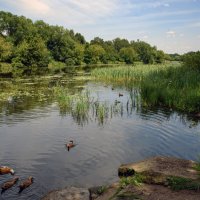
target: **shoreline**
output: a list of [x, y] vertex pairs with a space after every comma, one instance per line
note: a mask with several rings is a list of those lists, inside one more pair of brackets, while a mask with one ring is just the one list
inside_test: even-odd
[[200, 199], [200, 195], [199, 188], [200, 186], [199, 163], [191, 160], [186, 160], [172, 157], [156, 156], [140, 161], [128, 164], [121, 165], [118, 169], [118, 174], [120, 178], [118, 182], [111, 184], [107, 186], [102, 186], [89, 188], [85, 188], [67, 187], [63, 189], [50, 191], [49, 193], [42, 198], [42, 200], [108, 200], [137, 199], [152, 200], [156, 199], [165, 200], [169, 199], [174, 200], [178, 199], [183, 200], [196, 200]]

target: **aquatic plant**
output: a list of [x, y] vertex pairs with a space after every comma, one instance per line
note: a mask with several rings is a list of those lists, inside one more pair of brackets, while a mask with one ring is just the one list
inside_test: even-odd
[[[178, 63], [173, 64], [153, 65], [138, 65], [129, 67], [125, 66], [110, 68], [97, 69], [93, 70], [92, 75], [98, 80], [108, 82], [119, 85], [125, 85], [130, 92], [130, 100], [133, 106], [137, 103], [141, 102], [143, 106], [166, 106], [170, 108], [175, 108], [182, 111], [187, 112], [200, 112], [200, 75], [198, 71], [193, 69], [193, 70], [183, 67]], [[136, 95], [131, 92], [133, 87], [137, 87], [140, 94], [137, 95], [138, 101], [132, 97]]]
[[152, 72], [147, 76], [146, 76], [145, 80], [141, 82], [141, 95], [143, 103], [147, 105], [152, 106], [162, 105], [167, 106], [170, 108], [174, 108], [178, 109], [182, 111], [192, 112], [196, 112], [200, 111], [200, 75], [197, 71], [193, 70], [188, 70], [184, 68], [180, 67], [175, 68], [173, 67], [168, 68], [168, 69], [157, 72]]
[[96, 97], [91, 96], [90, 92], [87, 90], [74, 94], [71, 94], [68, 89], [65, 88], [61, 86], [56, 86], [53, 90], [54, 95], [57, 100], [60, 111], [62, 115], [69, 114], [71, 114], [73, 118], [78, 124], [83, 125], [89, 121], [87, 120], [94, 119], [97, 121], [99, 125], [103, 125], [109, 117], [112, 118], [114, 113], [114, 115], [121, 114], [122, 112], [123, 106], [118, 104], [108, 104], [108, 102], [102, 102]]

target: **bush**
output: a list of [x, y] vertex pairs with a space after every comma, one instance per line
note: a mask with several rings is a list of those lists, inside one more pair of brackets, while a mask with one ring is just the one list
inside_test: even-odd
[[183, 63], [184, 67], [186, 67], [192, 69], [196, 69], [200, 71], [200, 51], [196, 51], [198, 52], [192, 52], [188, 53], [183, 56]]

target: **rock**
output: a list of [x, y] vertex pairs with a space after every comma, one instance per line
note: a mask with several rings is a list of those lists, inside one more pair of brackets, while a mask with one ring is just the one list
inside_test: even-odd
[[82, 188], [70, 187], [66, 187], [66, 188], [59, 190], [57, 190], [50, 192], [45, 196], [40, 200], [89, 200], [90, 196], [89, 198], [89, 193], [88, 189]]
[[124, 177], [133, 176], [135, 174], [135, 170], [129, 167], [130, 166], [126, 167], [125, 165], [123, 165], [119, 167], [118, 172], [118, 176], [120, 177]]
[[96, 199], [94, 200], [106, 200], [113, 199], [113, 198], [118, 191], [119, 187], [120, 187], [119, 183], [113, 183], [113, 184], [109, 186], [106, 190], [106, 192], [105, 192]]
[[135, 172], [142, 173], [146, 173], [146, 176], [149, 172], [151, 176], [156, 175], [158, 178], [162, 173], [162, 176], [175, 176], [193, 179], [194, 180], [198, 178], [199, 177], [198, 173], [194, 168], [194, 167], [197, 163], [193, 161], [189, 160], [180, 159], [172, 157], [168, 157], [158, 156], [159, 157], [155, 157], [151, 158], [138, 162], [130, 164], [121, 165], [117, 172], [120, 174], [129, 174]]
[[89, 188], [90, 198], [90, 200], [94, 200], [95, 199], [104, 193], [107, 189], [107, 187], [105, 186], [96, 186], [98, 187], [93, 187]]

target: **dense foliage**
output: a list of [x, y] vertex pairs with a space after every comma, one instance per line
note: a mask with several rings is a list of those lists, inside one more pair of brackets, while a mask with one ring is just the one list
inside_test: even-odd
[[[110, 68], [102, 68], [93, 70], [92, 75], [97, 79], [105, 81], [114, 84], [121, 85], [123, 84], [130, 89], [136, 86], [140, 89], [140, 95], [143, 106], [148, 106], [152, 107], [161, 106], [166, 106], [172, 109], [175, 108], [185, 112], [199, 113], [200, 109], [200, 73], [195, 69], [187, 65], [186, 67], [174, 62], [173, 64], [151, 65], [139, 65], [127, 67], [122, 66]], [[195, 53], [195, 58], [198, 54]]]
[[196, 51], [198, 52], [190, 52], [184, 55], [183, 58], [183, 63], [184, 67], [191, 69], [192, 69], [200, 71], [200, 51]]
[[[49, 65], [52, 70], [52, 65], [60, 66], [62, 62], [66, 66], [72, 65], [91, 64], [96, 64], [121, 63], [132, 64], [136, 61], [141, 61], [146, 64], [153, 63], [162, 63], [167, 57], [163, 51], [158, 51], [156, 47], [153, 47], [149, 44], [140, 40], [130, 42], [125, 39], [117, 38], [111, 41], [105, 41], [98, 37], [96, 37], [88, 43], [80, 33], [74, 33], [74, 31], [66, 29], [60, 26], [52, 26], [46, 23], [41, 20], [33, 22], [33, 21], [22, 16], [17, 16], [10, 13], [1, 11], [0, 14], [0, 62], [6, 67], [5, 63], [10, 64], [11, 74], [14, 76], [36, 74], [49, 70]], [[2, 75], [4, 69], [0, 69]], [[54, 63], [58, 62], [58, 64]]]

